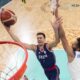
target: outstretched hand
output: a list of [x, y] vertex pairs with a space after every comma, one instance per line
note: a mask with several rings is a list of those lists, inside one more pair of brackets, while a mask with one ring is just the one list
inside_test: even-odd
[[60, 25], [61, 27], [62, 22], [62, 18], [60, 17], [58, 18], [53, 22], [51, 22], [51, 24], [54, 30], [57, 29], [59, 29]]

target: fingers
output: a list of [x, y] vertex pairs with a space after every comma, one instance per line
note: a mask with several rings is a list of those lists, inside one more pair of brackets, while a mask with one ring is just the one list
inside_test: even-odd
[[60, 24], [64, 23], [61, 21], [63, 21], [62, 17], [60, 17], [56, 19], [56, 22]]
[[59, 17], [55, 20], [62, 20], [62, 17]]
[[56, 18], [56, 21], [52, 22], [53, 21], [49, 21], [53, 27], [57, 26], [57, 27], [61, 26], [63, 22], [61, 21], [63, 21], [62, 17], [60, 17]]

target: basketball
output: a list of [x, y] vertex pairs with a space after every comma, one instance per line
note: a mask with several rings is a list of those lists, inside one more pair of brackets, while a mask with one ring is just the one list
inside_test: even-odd
[[0, 17], [1, 21], [5, 26], [10, 27], [10, 26], [15, 24], [17, 20], [17, 18], [14, 12], [10, 10], [4, 9], [2, 9], [0, 13]]

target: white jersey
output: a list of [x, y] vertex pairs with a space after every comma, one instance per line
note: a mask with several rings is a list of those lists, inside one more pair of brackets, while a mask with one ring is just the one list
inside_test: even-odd
[[68, 63], [69, 70], [71, 74], [72, 80], [80, 80], [80, 52], [78, 51], [76, 51], [76, 54], [74, 60], [70, 63]]

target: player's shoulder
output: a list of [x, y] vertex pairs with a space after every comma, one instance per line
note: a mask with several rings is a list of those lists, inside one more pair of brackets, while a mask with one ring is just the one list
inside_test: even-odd
[[48, 49], [47, 50], [51, 51], [52, 50], [52, 46], [51, 48], [48, 42], [44, 44], [46, 45], [44, 46]]

